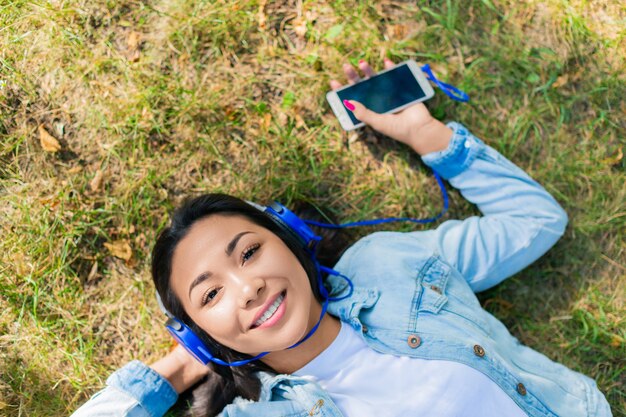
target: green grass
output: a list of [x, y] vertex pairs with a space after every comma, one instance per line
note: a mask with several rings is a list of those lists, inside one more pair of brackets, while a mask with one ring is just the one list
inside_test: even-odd
[[[239, 1], [5, 1], [0, 4], [0, 379], [0, 416], [65, 416], [103, 385], [107, 374], [130, 359], [153, 360], [169, 346], [150, 283], [148, 255], [156, 235], [167, 220], [167, 213], [187, 196], [210, 191], [226, 192], [262, 202], [275, 198], [287, 204], [301, 198], [329, 208], [345, 220], [402, 215], [423, 217], [436, 213], [441, 205], [435, 182], [408, 149], [364, 130], [359, 138], [341, 131], [324, 100], [329, 79], [341, 77], [341, 63], [363, 58], [380, 66], [385, 55], [398, 62], [410, 58], [430, 63], [442, 80], [456, 84], [472, 96], [469, 105], [453, 102], [440, 93], [427, 104], [437, 118], [463, 121], [471, 130], [535, 177], [560, 201], [571, 217], [566, 235], [547, 256], [498, 287], [479, 295], [485, 308], [504, 321], [518, 338], [551, 358], [594, 378], [611, 403], [615, 416], [626, 416], [626, 262], [624, 238], [626, 215], [625, 135], [626, 12], [620, 1], [415, 1]], [[59, 153], [44, 152], [39, 142], [38, 126], [42, 124], [63, 146]], [[449, 218], [462, 218], [477, 211], [453, 191]], [[103, 244], [124, 241], [133, 248], [130, 260], [115, 258]], [[141, 33], [138, 59], [127, 49], [130, 32]], [[104, 177], [97, 191], [90, 183], [100, 170]], [[395, 225], [396, 230], [415, 230], [411, 225]], [[302, 37], [295, 28], [307, 28]]]

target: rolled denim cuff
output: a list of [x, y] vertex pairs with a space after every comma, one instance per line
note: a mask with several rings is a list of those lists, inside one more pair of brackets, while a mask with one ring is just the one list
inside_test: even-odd
[[139, 361], [135, 360], [130, 362], [110, 376], [107, 380], [107, 385], [114, 387], [126, 393], [137, 400], [149, 415], [153, 417], [162, 417], [176, 402], [178, 395], [170, 383], [162, 376], [151, 368]]
[[445, 179], [449, 179], [458, 175], [467, 169], [485, 147], [484, 143], [469, 132], [468, 129], [461, 124], [456, 122], [451, 122], [446, 125], [454, 131], [453, 135], [447, 148], [441, 151], [428, 153], [422, 157], [423, 162]]

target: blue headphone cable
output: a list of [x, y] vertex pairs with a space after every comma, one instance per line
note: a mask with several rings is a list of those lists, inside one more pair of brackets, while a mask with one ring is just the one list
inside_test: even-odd
[[437, 172], [433, 171], [434, 176], [440, 189], [443, 201], [443, 207], [440, 213], [433, 217], [422, 219], [420, 219], [405, 217], [400, 218], [394, 217], [379, 219], [375, 219], [337, 224], [333, 224], [320, 222], [309, 220], [304, 220], [305, 224], [321, 227], [323, 228], [336, 229], [365, 226], [370, 226], [380, 224], [395, 222], [410, 222], [422, 224], [431, 223], [436, 221], [442, 217], [447, 211], [449, 207], [449, 198], [443, 181]]

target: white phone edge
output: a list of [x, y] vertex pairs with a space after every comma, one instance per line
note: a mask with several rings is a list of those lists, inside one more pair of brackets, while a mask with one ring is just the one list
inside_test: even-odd
[[[408, 103], [402, 106], [392, 109], [386, 113], [394, 113], [402, 110], [418, 102], [426, 101], [434, 96], [434, 90], [428, 81], [425, 74], [421, 70], [418, 65], [414, 60], [408, 60], [397, 64], [393, 67], [376, 74], [382, 74], [395, 68], [401, 65], [407, 65], [416, 80], [424, 92], [425, 96], [417, 100]], [[354, 125], [344, 105], [340, 101], [337, 92], [353, 86], [347, 85], [336, 90], [329, 91], [326, 95], [326, 98], [341, 126], [344, 130], [348, 131], [356, 129], [365, 125], [363, 122]]]

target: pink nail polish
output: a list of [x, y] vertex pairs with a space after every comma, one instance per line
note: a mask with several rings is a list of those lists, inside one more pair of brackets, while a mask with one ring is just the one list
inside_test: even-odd
[[363, 64], [366, 62], [362, 59], [360, 59], [359, 62], [359, 64]]
[[355, 110], [355, 106], [347, 100], [343, 100], [343, 102], [344, 106], [350, 110], [350, 111], [354, 111]]

